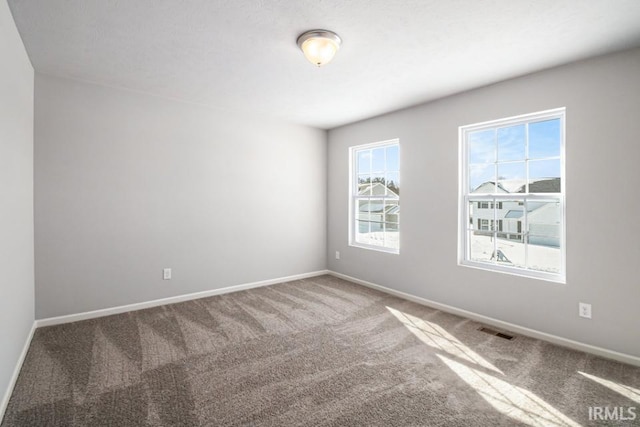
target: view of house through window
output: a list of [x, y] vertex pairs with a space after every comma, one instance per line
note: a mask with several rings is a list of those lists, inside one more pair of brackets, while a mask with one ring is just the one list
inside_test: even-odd
[[564, 281], [564, 108], [550, 111], [474, 125], [460, 127], [461, 183], [461, 198], [460, 263], [557, 281]]
[[352, 173], [350, 223], [350, 245], [398, 253], [400, 245], [399, 233], [400, 213], [400, 182], [399, 159], [399, 143], [397, 139], [383, 142], [358, 146], [351, 148]]

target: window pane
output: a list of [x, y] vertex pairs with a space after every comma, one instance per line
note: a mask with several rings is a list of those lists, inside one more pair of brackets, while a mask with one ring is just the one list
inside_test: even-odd
[[372, 150], [372, 172], [379, 172], [385, 170], [385, 148], [377, 148]]
[[524, 203], [523, 199], [516, 200], [505, 200], [495, 204], [495, 214], [497, 219], [496, 230], [496, 253], [493, 255], [496, 262], [501, 265], [526, 268], [524, 236], [522, 226], [525, 220]]
[[522, 226], [525, 220], [524, 203], [524, 199], [514, 199], [512, 200], [504, 200], [495, 204], [495, 212], [497, 220], [496, 251], [494, 258], [498, 264], [508, 266], [518, 267], [522, 268], [526, 267], [524, 236]]
[[387, 200], [385, 203], [385, 207], [384, 211], [385, 213], [384, 222], [399, 223], [399, 219], [400, 209], [399, 202], [396, 200]]
[[547, 160], [529, 161], [529, 193], [561, 193], [561, 188], [560, 175], [561, 175], [559, 158], [554, 160]]
[[399, 249], [399, 229], [398, 224], [387, 223], [385, 226], [385, 233], [384, 238], [385, 242], [385, 246], [392, 249]]
[[370, 165], [371, 159], [371, 150], [363, 150], [357, 152], [357, 169], [359, 169], [355, 172], [359, 174], [368, 173], [371, 171]]
[[469, 201], [468, 206], [468, 215], [467, 228], [470, 229], [477, 229], [476, 214], [478, 207], [478, 202], [474, 201]]
[[561, 224], [562, 215], [559, 200], [541, 202], [537, 201], [528, 203], [528, 229], [529, 233], [528, 240], [528, 255], [529, 253], [528, 264], [529, 268], [540, 271], [553, 272], [560, 272], [561, 259], [560, 246]]
[[498, 231], [500, 231], [506, 235], [518, 233], [522, 233], [522, 224], [524, 220], [524, 204], [522, 200], [509, 200], [507, 201], [502, 201], [495, 213], [501, 227]]
[[559, 273], [561, 270], [561, 254], [560, 249], [561, 248], [535, 244], [537, 243], [532, 243], [534, 239], [534, 236], [529, 236], [528, 255], [528, 268], [532, 270], [555, 273]]
[[399, 162], [399, 145], [394, 145], [392, 146], [386, 147], [386, 171], [400, 171]]
[[370, 238], [369, 221], [356, 221], [355, 240], [357, 243], [370, 244]]
[[492, 208], [493, 202], [484, 200], [469, 201], [469, 216], [468, 227], [473, 230], [492, 231], [494, 224], [494, 212]]
[[384, 201], [381, 199], [369, 199], [368, 202], [369, 221], [377, 221], [381, 222], [384, 221]]
[[358, 209], [356, 213], [356, 219], [361, 220], [367, 221], [370, 220], [370, 216], [369, 212], [370, 204], [369, 200], [358, 200], [357, 203]]
[[469, 231], [469, 252], [470, 260], [488, 262], [491, 260], [491, 256], [494, 250], [494, 242], [493, 233], [482, 232], [478, 231]]
[[529, 242], [533, 244], [554, 247], [560, 247], [561, 221], [561, 210], [559, 201], [546, 201], [544, 202], [528, 202], [528, 230], [530, 237]]
[[498, 180], [499, 184], [498, 191], [500, 193], [525, 193], [526, 175], [526, 166], [525, 162], [516, 162], [510, 163], [498, 164]]
[[528, 246], [534, 249], [532, 253], [530, 249], [529, 268], [533, 270], [554, 273], [560, 273], [561, 269], [561, 254], [559, 248], [540, 247], [533, 245]]
[[490, 163], [496, 161], [496, 147], [495, 132], [494, 128], [489, 130], [471, 132], [467, 135], [468, 153], [469, 157], [468, 159], [469, 163]]
[[497, 245], [497, 249], [494, 258], [497, 264], [522, 268], [526, 267], [525, 258], [525, 245], [523, 241], [523, 234], [503, 233], [499, 233], [496, 241]]
[[384, 172], [373, 172], [371, 179], [371, 194], [374, 196], [386, 196], [385, 176]]
[[495, 164], [472, 164], [469, 169], [469, 193], [495, 193]]
[[399, 196], [400, 192], [399, 186], [400, 187], [399, 172], [390, 172], [392, 173], [387, 172], [386, 179], [387, 195], [391, 197], [395, 197]]
[[529, 157], [530, 159], [560, 156], [560, 143], [561, 139], [560, 126], [560, 119], [553, 119], [529, 124]]
[[371, 195], [371, 179], [370, 175], [359, 175], [358, 178], [358, 195], [364, 196]]
[[384, 224], [381, 222], [370, 222], [369, 244], [379, 246], [384, 246]]
[[526, 133], [525, 124], [513, 126], [498, 129], [497, 132], [498, 154], [498, 161], [513, 160], [524, 160], [526, 156], [525, 153], [525, 140]]

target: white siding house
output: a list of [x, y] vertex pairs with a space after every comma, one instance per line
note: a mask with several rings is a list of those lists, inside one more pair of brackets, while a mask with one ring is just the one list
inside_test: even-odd
[[[549, 201], [530, 201], [526, 203], [527, 214], [525, 219], [525, 203], [521, 201], [497, 200], [478, 200], [470, 202], [470, 223], [476, 234], [484, 234], [495, 231], [497, 239], [505, 239], [523, 242], [528, 234], [528, 243], [543, 246], [560, 247], [560, 207], [558, 203]], [[484, 182], [473, 192], [479, 194], [512, 194], [525, 192], [525, 182], [521, 179], [502, 182]], [[555, 192], [559, 191], [560, 181], [556, 178], [548, 178], [529, 183], [529, 191], [538, 193]]]

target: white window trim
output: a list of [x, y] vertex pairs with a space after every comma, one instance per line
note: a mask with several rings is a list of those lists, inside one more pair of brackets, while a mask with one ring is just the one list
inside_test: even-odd
[[[566, 108], [562, 107], [539, 112], [473, 124], [459, 127], [459, 177], [458, 242], [458, 265], [489, 271], [492, 271], [564, 284], [566, 280], [566, 193], [565, 152], [566, 130]], [[518, 199], [535, 200], [558, 199], [560, 203], [561, 218], [560, 247], [561, 264], [559, 273], [542, 272], [519, 267], [485, 263], [468, 259], [469, 250], [467, 236], [468, 224], [468, 199], [485, 199], [496, 202], [515, 198], [513, 194], [478, 194], [468, 195], [468, 167], [467, 163], [468, 155], [466, 137], [469, 132], [498, 127], [505, 127], [523, 123], [554, 118], [561, 118], [560, 164], [561, 172], [561, 194], [551, 193], [546, 196], [542, 193], [533, 194], [521, 193], [515, 195]], [[525, 223], [522, 228], [526, 230]]]
[[[357, 194], [357, 183], [355, 177], [356, 165], [357, 159], [354, 152], [364, 149], [371, 149], [389, 145], [396, 144], [400, 147], [399, 138], [381, 141], [349, 147], [349, 216], [348, 220], [349, 236], [349, 246], [381, 252], [399, 255], [400, 249], [394, 249], [382, 246], [370, 245], [358, 242], [356, 242], [355, 229], [355, 194]], [[398, 221], [399, 247], [401, 240], [401, 225]], [[401, 153], [399, 149], [398, 159], [400, 163]], [[401, 177], [401, 172], [398, 170], [399, 177]]]

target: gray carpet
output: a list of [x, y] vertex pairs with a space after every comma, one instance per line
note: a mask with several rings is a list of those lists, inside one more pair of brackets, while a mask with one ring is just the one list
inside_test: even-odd
[[[37, 330], [1, 426], [208, 426], [213, 425], [416, 426], [499, 426], [532, 425], [552, 426], [599, 425], [603, 422], [589, 421], [589, 407], [635, 407], [640, 418], [640, 369], [517, 335], [512, 341], [478, 331], [479, 323], [402, 300], [334, 277], [324, 276]], [[611, 425], [640, 425], [638, 418]]]

